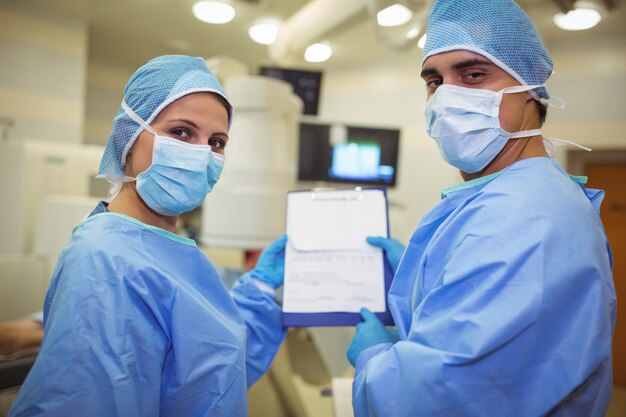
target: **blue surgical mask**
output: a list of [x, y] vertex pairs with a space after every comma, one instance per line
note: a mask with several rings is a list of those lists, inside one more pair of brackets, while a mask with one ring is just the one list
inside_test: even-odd
[[429, 100], [425, 110], [426, 128], [429, 135], [436, 141], [442, 156], [449, 164], [466, 173], [475, 173], [484, 169], [501, 151], [509, 139], [541, 135], [541, 129], [528, 130], [510, 133], [501, 128], [499, 120], [499, 109], [503, 94], [519, 93], [542, 87], [537, 85], [508, 87], [500, 91], [466, 88], [445, 84], [440, 86]]
[[211, 151], [211, 147], [207, 145], [191, 145], [176, 139], [155, 135], [152, 163], [148, 169], [137, 176], [136, 181], [137, 192], [148, 206], [159, 214], [171, 216], [190, 211], [201, 204], [218, 180], [223, 168], [224, 157]]
[[167, 216], [177, 215], [190, 211], [201, 204], [218, 180], [221, 174], [224, 163], [224, 155], [213, 152], [210, 145], [192, 145], [173, 138], [158, 135], [146, 122], [142, 120], [122, 102], [122, 106], [128, 114], [146, 130], [154, 134], [154, 140], [152, 162], [148, 169], [137, 176], [136, 181], [136, 190], [146, 204], [157, 213]]

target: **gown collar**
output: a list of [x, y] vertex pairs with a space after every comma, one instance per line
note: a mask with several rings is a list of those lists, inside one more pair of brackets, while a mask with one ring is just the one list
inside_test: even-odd
[[[449, 194], [484, 184], [494, 179], [507, 169], [508, 167], [503, 170], [494, 173], [483, 177], [481, 177], [446, 188], [441, 192], [441, 197], [442, 199], [446, 198]], [[573, 181], [584, 186], [589, 178], [585, 176], [576, 176], [567, 174]], [[524, 161], [528, 161], [527, 163], [534, 163], [537, 158], [529, 158], [529, 159], [518, 161], [510, 166], [525, 163]]]
[[141, 227], [159, 235], [170, 240], [187, 245], [188, 246], [197, 247], [197, 246], [194, 240], [179, 235], [158, 227], [146, 224], [134, 218], [119, 213], [107, 212], [101, 212], [90, 216], [77, 225], [72, 231], [72, 235], [83, 226], [94, 219], [106, 216], [111, 217], [117, 217]]

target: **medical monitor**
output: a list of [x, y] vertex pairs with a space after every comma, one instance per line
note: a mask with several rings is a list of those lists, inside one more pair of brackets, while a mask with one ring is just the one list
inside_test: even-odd
[[368, 185], [382, 185], [390, 187], [395, 186], [398, 166], [398, 157], [400, 130], [387, 128], [307, 123], [300, 123], [298, 179], [302, 181], [314, 181]]
[[322, 72], [318, 71], [311, 71], [274, 67], [260, 67], [260, 75], [266, 76], [284, 81], [290, 84], [293, 88], [294, 93], [302, 99], [303, 103], [303, 114], [308, 115], [317, 115], [318, 113], [320, 90], [322, 78]]

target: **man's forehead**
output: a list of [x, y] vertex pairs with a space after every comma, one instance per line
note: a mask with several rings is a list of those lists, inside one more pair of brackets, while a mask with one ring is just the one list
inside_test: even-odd
[[433, 55], [427, 58], [423, 63], [422, 68], [438, 67], [440, 66], [447, 67], [451, 67], [459, 63], [467, 61], [475, 61], [477, 64], [481, 62], [487, 65], [495, 65], [491, 60], [480, 54], [466, 50], [453, 50]]

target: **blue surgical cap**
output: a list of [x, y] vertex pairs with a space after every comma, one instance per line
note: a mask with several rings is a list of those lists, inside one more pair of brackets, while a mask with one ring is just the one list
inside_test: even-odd
[[[152, 59], [133, 74], [126, 85], [123, 101], [144, 121], [150, 124], [164, 108], [176, 100], [191, 93], [200, 92], [211, 92], [222, 96], [228, 104], [229, 125], [232, 118], [233, 108], [217, 78], [213, 75], [203, 58], [178, 55], [168, 55]], [[143, 129], [140, 125], [131, 119], [121, 106], [113, 120], [112, 129], [99, 167], [98, 178], [105, 178], [114, 183], [118, 183], [124, 180], [124, 169], [127, 153]]]
[[[423, 63], [430, 56], [453, 50], [467, 50], [484, 56], [512, 76], [522, 85], [543, 85], [553, 72], [553, 62], [532, 22], [525, 12], [512, 0], [437, 0], [430, 13], [425, 47], [423, 53]], [[535, 99], [543, 98], [548, 100], [549, 94], [544, 87], [529, 91]]]

